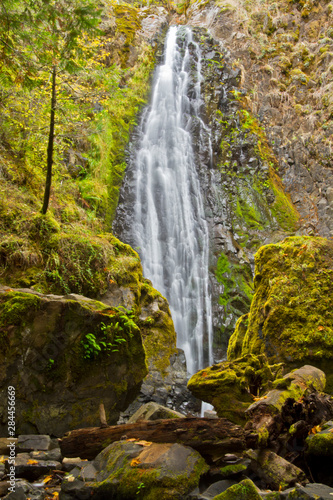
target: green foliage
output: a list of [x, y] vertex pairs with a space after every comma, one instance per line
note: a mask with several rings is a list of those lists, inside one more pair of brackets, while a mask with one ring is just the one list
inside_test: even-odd
[[101, 12], [92, 0], [58, 0], [54, 2], [50, 0], [37, 0], [25, 2], [2, 0], [0, 8], [0, 20], [2, 20], [0, 31], [0, 39], [2, 43], [2, 62], [7, 75], [16, 75], [15, 79], [11, 78], [11, 83], [16, 80], [19, 73], [23, 71], [25, 82], [33, 86], [41, 83], [39, 71], [41, 67], [51, 69], [52, 67], [68, 71], [78, 67], [77, 58], [80, 54], [78, 41], [81, 31], [92, 29], [98, 24]]
[[107, 343], [103, 340], [97, 341], [94, 334], [89, 333], [85, 336], [85, 340], [81, 341], [82, 346], [84, 351], [83, 357], [86, 359], [94, 359], [103, 351], [108, 352], [106, 351], [111, 350], [112, 345], [111, 343]]
[[120, 306], [114, 310], [114, 313], [109, 315], [111, 322], [107, 325], [102, 321], [100, 325], [100, 330], [97, 336], [91, 333], [87, 334], [81, 342], [81, 345], [83, 349], [83, 358], [92, 360], [103, 354], [109, 355], [115, 352], [119, 352], [122, 346], [126, 346], [129, 341], [139, 329], [135, 322], [135, 313]]
[[136, 495], [141, 495], [141, 492], [142, 494], [144, 487], [145, 489], [145, 485], [142, 481], [138, 486], [137, 488]]
[[[148, 46], [144, 46], [134, 72], [114, 68], [112, 78], [110, 82], [112, 97], [106, 101], [95, 125], [95, 131], [91, 137], [92, 148], [89, 154], [89, 162], [94, 168], [92, 174], [87, 176], [80, 184], [82, 196], [97, 210], [105, 214], [108, 225], [112, 221], [118, 201], [119, 191], [125, 170], [125, 148], [129, 140], [131, 130], [136, 123], [136, 117], [147, 96], [147, 85], [155, 62], [153, 49]], [[93, 199], [89, 197], [93, 186], [97, 197]], [[120, 88], [120, 82], [126, 78], [127, 83], [126, 87]]]
[[[141, 273], [138, 256], [96, 236], [102, 232], [102, 226], [112, 220], [125, 167], [125, 149], [138, 112], [147, 96], [149, 80], [154, 64], [154, 49], [144, 44], [137, 47], [137, 59], [130, 69], [125, 67], [129, 48], [115, 41], [112, 34], [92, 31], [88, 25], [86, 30], [80, 20], [80, 16], [95, 23], [96, 6], [76, 13], [76, 7], [89, 4], [89, 0], [61, 0], [56, 4], [45, 2], [27, 4], [25, 14], [23, 2], [4, 0], [0, 6], [0, 15], [4, 21], [0, 28], [0, 72], [4, 79], [0, 81], [0, 229], [3, 235], [0, 247], [0, 265], [3, 281], [14, 286], [33, 286], [40, 291], [59, 293], [80, 293], [95, 297], [106, 290], [112, 282], [122, 283], [139, 282]], [[44, 217], [37, 214], [41, 205], [48, 134], [51, 84], [47, 62], [56, 54], [59, 67], [57, 90], [57, 117], [55, 132], [52, 187], [49, 212]], [[118, 35], [130, 29], [132, 41], [141, 25], [141, 14], [138, 9], [130, 8], [130, 17], [126, 18], [126, 5], [121, 7], [111, 1], [102, 3], [104, 11], [116, 25]], [[45, 38], [46, 49], [42, 65], [38, 63], [39, 52], [42, 48], [42, 36], [36, 40], [36, 57], [32, 54], [33, 46], [30, 42], [43, 31], [42, 22], [51, 29]], [[19, 27], [29, 14], [24, 29], [19, 32]], [[8, 34], [10, 46], [1, 46]], [[54, 9], [59, 6], [59, 17], [54, 19]], [[79, 17], [70, 26], [70, 19], [75, 14]], [[67, 36], [61, 41], [61, 33]]]

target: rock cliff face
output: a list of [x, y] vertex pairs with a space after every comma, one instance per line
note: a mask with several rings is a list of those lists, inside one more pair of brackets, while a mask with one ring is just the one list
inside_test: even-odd
[[[142, 278], [139, 261], [136, 270], [138, 274], [127, 274], [127, 283], [119, 286], [114, 282], [102, 298], [103, 302], [74, 294], [63, 296], [42, 294], [30, 289], [0, 288], [0, 330], [1, 334], [0, 381], [2, 403], [0, 408], [2, 425], [0, 431], [6, 435], [7, 386], [15, 386], [17, 410], [16, 426], [19, 433], [47, 432], [60, 437], [68, 429], [99, 424], [99, 404], [104, 403], [108, 424], [117, 422], [120, 411], [125, 410], [138, 394], [143, 380], [149, 371], [149, 377], [143, 385], [143, 390], [149, 394], [149, 399], [166, 403], [169, 394], [177, 385], [176, 369], [182, 386], [185, 382], [181, 377], [184, 370], [182, 363], [175, 369], [169, 365], [171, 356], [176, 366], [176, 337], [167, 301]], [[184, 397], [178, 400], [179, 405], [184, 402]]]
[[231, 61], [240, 72], [241, 86], [245, 93], [244, 98], [249, 109], [260, 119], [279, 162], [279, 173], [282, 177], [286, 188], [302, 217], [302, 230], [317, 232], [324, 237], [332, 236], [332, 185], [333, 181], [332, 166], [332, 45], [332, 3], [323, 1], [313, 2], [289, 2], [282, 0], [272, 5], [241, 2], [193, 2], [186, 12], [187, 22], [194, 26], [206, 26], [227, 52]]
[[[331, 238], [333, 234], [333, 201], [332, 138], [333, 128], [332, 3], [321, 0], [313, 2], [279, 0], [273, 4], [255, 4], [248, 0], [227, 2], [200, 1], [186, 3], [186, 13], [176, 15], [161, 6], [139, 9], [133, 6], [114, 5], [103, 19], [103, 47], [109, 50], [106, 68], [114, 63], [131, 70], [119, 80], [119, 87], [133, 86], [139, 68], [149, 73], [153, 55], [141, 50], [141, 42], [154, 46], [157, 63], [161, 58], [163, 38], [168, 21], [189, 24], [193, 29], [202, 51], [202, 116], [211, 130], [211, 147], [197, 152], [197, 165], [205, 198], [205, 209], [211, 236], [210, 265], [214, 320], [214, 353], [217, 361], [225, 357], [228, 341], [240, 316], [229, 350], [230, 356], [266, 351], [278, 360], [317, 363], [326, 371], [331, 354], [331, 242], [313, 237]], [[133, 397], [146, 372], [142, 342], [148, 359], [150, 372], [143, 385], [142, 398], [168, 403], [168, 393], [177, 396], [179, 406], [184, 402], [180, 387], [185, 381], [184, 366], [175, 349], [175, 333], [166, 301], [143, 277], [137, 253], [105, 232], [99, 217], [105, 215], [105, 199], [109, 200], [108, 221], [112, 219], [122, 178], [127, 139], [113, 137], [115, 151], [110, 156], [115, 167], [101, 205], [97, 193], [88, 191], [94, 172], [92, 164], [79, 165], [79, 178], [64, 165], [58, 166], [50, 212], [44, 217], [38, 215], [42, 173], [28, 168], [15, 154], [15, 145], [1, 123], [1, 148], [6, 151], [0, 173], [0, 187], [4, 196], [0, 199], [0, 271], [2, 284], [0, 330], [2, 347], [1, 364], [2, 388], [13, 379], [20, 389], [20, 409], [29, 423], [24, 431], [43, 430], [43, 411], [36, 408], [52, 406], [55, 434], [83, 423], [76, 420], [78, 414], [89, 423], [97, 420], [97, 399], [102, 397], [112, 423]], [[102, 386], [90, 402], [91, 413], [82, 410], [88, 382], [83, 367], [69, 364], [67, 350], [83, 348], [81, 343], [91, 333], [97, 338], [105, 319], [120, 313], [119, 305], [131, 311], [135, 325], [141, 330], [132, 347], [138, 354], [138, 373], [133, 373], [131, 348], [116, 371], [128, 373], [127, 387], [105, 382], [114, 354], [105, 357], [105, 370], [99, 372]], [[249, 311], [253, 293], [254, 254], [264, 244], [270, 244], [257, 254], [256, 297], [249, 317], [241, 316]], [[28, 347], [47, 350], [51, 341], [51, 352], [35, 367]], [[74, 158], [94, 147], [86, 140], [75, 142]], [[301, 299], [302, 311], [294, 312], [290, 303], [295, 295]], [[80, 371], [82, 383], [76, 396], [72, 381]], [[78, 401], [78, 411], [69, 417], [69, 400]], [[296, 233], [312, 238], [278, 242]], [[100, 300], [103, 305], [76, 296], [63, 298], [74, 293]], [[41, 325], [43, 310], [53, 326]], [[197, 124], [192, 122], [193, 143], [197, 142]], [[281, 347], [281, 335], [288, 339], [288, 352]], [[33, 290], [9, 291], [8, 286]], [[65, 350], [59, 348], [58, 337], [64, 340]], [[131, 107], [139, 110], [140, 96]], [[295, 331], [302, 333], [294, 345]], [[64, 396], [53, 394], [64, 387]], [[82, 316], [88, 318], [87, 325], [81, 325]], [[60, 349], [57, 355], [53, 354], [53, 344]], [[97, 104], [92, 113], [103, 112]], [[257, 271], [260, 259], [264, 271]]]
[[[201, 175], [207, 202], [207, 214], [211, 223], [212, 271], [217, 279], [212, 278], [214, 294], [215, 342], [216, 359], [222, 357], [229, 336], [241, 311], [246, 311], [251, 300], [251, 268], [253, 272], [253, 254], [263, 244], [274, 243], [293, 233], [333, 237], [332, 200], [333, 187], [332, 154], [332, 45], [332, 4], [325, 2], [287, 2], [283, 0], [272, 5], [249, 2], [191, 2], [177, 22], [185, 22], [197, 29], [207, 28], [211, 36], [200, 34], [207, 44], [203, 46], [204, 61], [203, 68], [207, 121], [213, 129], [214, 169], [203, 169]], [[283, 197], [281, 180], [290, 199]]]
[[[101, 303], [81, 296], [71, 295], [65, 297], [39, 294], [28, 289], [16, 290], [1, 287], [0, 305], [1, 311], [1, 335], [2, 351], [6, 358], [1, 358], [1, 408], [2, 422], [6, 421], [7, 397], [7, 386], [14, 386], [16, 393], [16, 425], [18, 433], [50, 433], [60, 437], [67, 429], [88, 425], [99, 425], [99, 404], [104, 403], [108, 420], [115, 422], [121, 409], [125, 408], [138, 392], [141, 383], [147, 372], [146, 358], [139, 329], [134, 322], [131, 315], [126, 314], [124, 309], [111, 308]], [[4, 423], [0, 432], [7, 434]]]

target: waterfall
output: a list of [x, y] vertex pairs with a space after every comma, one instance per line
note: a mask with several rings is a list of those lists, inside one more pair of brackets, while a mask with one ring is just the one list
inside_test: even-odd
[[201, 71], [201, 57], [199, 44], [195, 42], [190, 28], [173, 26], [168, 31], [165, 47], [164, 62], [157, 68], [151, 103], [145, 111], [137, 133], [139, 138], [129, 166], [133, 177], [131, 181], [133, 202], [128, 241], [140, 254], [145, 275], [168, 300], [176, 331], [178, 347], [185, 351], [188, 372], [192, 374], [212, 362], [212, 317], [208, 270], [208, 254], [209, 248], [208, 231], [197, 169], [193, 141], [190, 130], [196, 126], [196, 149], [200, 152], [201, 143], [210, 143], [210, 133], [200, 116], [200, 108], [203, 103], [200, 93]]

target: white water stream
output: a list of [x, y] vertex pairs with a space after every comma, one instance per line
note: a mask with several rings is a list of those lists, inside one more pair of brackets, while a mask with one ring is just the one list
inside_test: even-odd
[[154, 287], [168, 299], [177, 335], [178, 346], [185, 351], [188, 372], [192, 374], [212, 362], [212, 318], [208, 271], [208, 229], [205, 217], [190, 129], [192, 120], [196, 120], [199, 125], [199, 141], [210, 142], [209, 131], [199, 116], [199, 109], [202, 102], [200, 94], [201, 68], [200, 46], [193, 40], [191, 29], [175, 27], [169, 29], [166, 41], [164, 63], [158, 67], [151, 104], [145, 113], [141, 124], [139, 145], [135, 152], [135, 199], [133, 229], [133, 246], [137, 247], [143, 264], [144, 275], [152, 281]]

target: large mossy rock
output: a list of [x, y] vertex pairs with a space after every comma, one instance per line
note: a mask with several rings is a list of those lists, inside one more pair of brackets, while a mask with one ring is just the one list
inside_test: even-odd
[[[14, 386], [16, 394], [16, 430], [21, 433], [46, 433], [60, 436], [69, 429], [87, 426], [99, 425], [99, 404], [104, 403], [108, 424], [116, 423], [119, 414], [138, 394], [141, 383], [148, 371], [146, 355], [142, 339], [153, 329], [158, 340], [159, 329], [163, 330], [166, 316], [170, 318], [168, 332], [163, 332], [170, 340], [163, 342], [163, 349], [159, 347], [162, 368], [175, 348], [175, 334], [166, 301], [148, 283], [141, 283], [141, 295], [131, 311], [121, 306], [110, 305], [78, 295], [59, 296], [55, 295], [44, 295], [29, 289], [14, 290], [7, 287], [0, 287], [0, 314], [1, 352], [0, 356], [1, 432], [7, 435], [6, 417], [7, 413], [7, 387]], [[140, 320], [138, 316], [144, 304], [154, 304], [154, 316], [147, 322]], [[139, 296], [140, 287], [137, 286], [136, 296]]]
[[132, 442], [120, 441], [112, 444], [103, 450], [96, 458], [93, 463], [98, 472], [97, 479], [98, 483], [93, 485], [93, 499], [115, 498], [122, 500], [139, 497], [145, 500], [181, 500], [192, 490], [198, 486], [201, 475], [208, 471], [209, 467], [198, 452], [189, 447], [178, 444], [166, 443], [152, 443], [144, 441]]
[[309, 435], [306, 440], [307, 447], [305, 452], [307, 461], [314, 479], [319, 482], [322, 482], [332, 487], [333, 487], [333, 477], [332, 473], [333, 467], [333, 421], [330, 420], [323, 425], [314, 429], [314, 431], [319, 430], [319, 432]]
[[245, 453], [251, 460], [251, 468], [263, 481], [267, 486], [275, 490], [284, 490], [298, 483], [307, 483], [306, 476], [304, 472], [293, 464], [289, 462], [272, 451], [267, 449], [262, 449], [260, 450], [249, 450]]
[[[302, 399], [311, 391], [321, 392], [325, 389], [326, 379], [324, 372], [313, 366], [306, 365], [298, 369], [294, 370], [286, 375], [282, 378], [277, 378], [273, 383], [273, 389], [254, 402], [247, 408], [246, 413], [250, 420], [248, 427], [256, 430], [259, 434], [259, 445], [265, 444], [269, 434], [276, 431], [276, 424], [274, 417], [282, 412], [286, 413], [282, 407], [289, 401], [298, 401]], [[319, 416], [319, 407], [316, 412]], [[305, 414], [303, 414], [303, 419], [305, 418]]]
[[230, 340], [227, 357], [230, 361], [249, 353], [255, 354], [266, 353], [270, 362], [284, 362], [290, 369], [306, 364], [313, 365], [323, 370], [327, 376], [327, 391], [332, 391], [333, 387], [333, 254], [333, 241], [317, 237], [300, 236], [287, 238], [280, 243], [262, 246], [255, 256], [255, 276], [254, 280], [255, 292], [249, 315], [243, 317], [238, 321], [235, 331]]
[[244, 424], [246, 420], [245, 411], [249, 405], [253, 402], [253, 397], [258, 395], [264, 388], [268, 388], [281, 369], [281, 365], [269, 365], [265, 356], [261, 355], [257, 356], [250, 354], [228, 362], [223, 362], [201, 370], [192, 376], [188, 383], [188, 388], [196, 397], [213, 405], [219, 417], [227, 418], [231, 421], [238, 424]]

